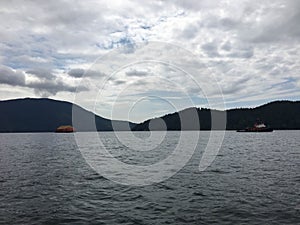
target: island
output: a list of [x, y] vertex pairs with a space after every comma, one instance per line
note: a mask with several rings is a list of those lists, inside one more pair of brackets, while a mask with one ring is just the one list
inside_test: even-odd
[[56, 130], [55, 132], [58, 133], [71, 133], [75, 132], [75, 130], [72, 126], [68, 125], [62, 125], [64, 126], [59, 126]]

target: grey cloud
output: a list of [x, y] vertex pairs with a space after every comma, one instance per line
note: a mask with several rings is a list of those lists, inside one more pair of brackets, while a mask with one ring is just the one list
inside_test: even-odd
[[[276, 42], [290, 39], [299, 41], [300, 37], [300, 28], [299, 24], [300, 18], [300, 1], [296, 0], [292, 0], [286, 1], [278, 0], [273, 2], [273, 7], [264, 7], [263, 15], [260, 15], [261, 20], [258, 24], [256, 21], [252, 21], [252, 23], [246, 22], [241, 23], [239, 32], [242, 39], [248, 41], [256, 42], [257, 43]], [[244, 20], [256, 12], [257, 8], [249, 8], [245, 13], [241, 20]]]
[[31, 74], [36, 76], [37, 77], [41, 79], [52, 80], [53, 80], [57, 77], [53, 75], [51, 70], [40, 68], [34, 68], [36, 69], [31, 69], [26, 71], [27, 74]]
[[227, 83], [221, 87], [222, 89], [222, 93], [226, 95], [231, 94], [239, 93], [239, 92], [247, 87], [247, 82], [251, 80], [251, 76], [249, 74], [248, 76], [244, 76], [244, 77], [232, 80], [231, 83]]
[[[28, 2], [23, 6], [28, 10], [32, 10], [26, 13], [30, 14], [33, 16], [30, 18], [25, 17], [22, 19], [26, 22], [34, 22], [34, 25], [44, 25], [51, 26], [55, 29], [72, 28], [76, 28], [80, 27], [84, 28], [89, 21], [94, 21], [100, 18], [99, 13], [95, 7], [86, 7], [87, 4], [80, 1], [76, 1], [76, 3], [70, 1], [66, 1], [58, 0], [54, 2], [33, 0]], [[24, 4], [22, 0], [12, 2], [1, 1], [5, 3], [0, 4], [4, 7], [17, 8], [19, 4]], [[103, 3], [102, 8], [106, 8]]]
[[85, 74], [85, 76], [90, 77], [98, 78], [107, 76], [106, 74], [100, 71], [92, 70], [87, 70]]
[[33, 88], [37, 94], [38, 93], [44, 96], [47, 94], [48, 96], [52, 95], [56, 95], [58, 92], [63, 91], [75, 92], [76, 90], [76, 88], [75, 87], [71, 87], [61, 82], [55, 82], [45, 81], [43, 82], [34, 82], [27, 84], [27, 87]]
[[[299, 41], [300, 35], [300, 28], [299, 24], [300, 18], [300, 1], [296, 0], [280, 0], [270, 1], [266, 0], [265, 2], [257, 1], [242, 1], [235, 4], [239, 6], [239, 12], [233, 13], [232, 10], [236, 10], [233, 4], [227, 3], [224, 1], [201, 1], [193, 0], [191, 1], [173, 1], [177, 6], [187, 10], [203, 11], [203, 18], [197, 24], [197, 26], [187, 26], [183, 31], [181, 36], [189, 39], [194, 37], [200, 30], [200, 28], [204, 28], [220, 30], [229, 31], [233, 34], [237, 34], [237, 38], [244, 42], [264, 43], [271, 42], [285, 41], [289, 39]], [[213, 12], [213, 9], [217, 9], [222, 8], [230, 14], [223, 17]]]
[[[16, 56], [11, 59], [13, 61], [17, 64], [22, 65], [26, 65], [26, 67], [34, 68], [35, 67], [41, 67], [41, 64], [43, 67], [47, 67], [51, 65], [51, 61], [52, 59], [45, 56], [39, 56], [38, 54], [34, 54], [33, 53], [29, 54], [24, 54], [19, 56], [19, 55]], [[17, 55], [17, 52], [16, 53]]]
[[228, 29], [228, 30], [236, 28], [239, 24], [239, 22], [230, 18], [224, 18], [220, 20], [220, 26], [224, 29]]
[[147, 76], [148, 74], [148, 72], [143, 70], [140, 70], [132, 69], [126, 72], [127, 77], [128, 76]]
[[39, 81], [37, 82], [33, 82], [26, 85], [26, 87], [33, 88], [36, 94], [40, 95], [44, 97], [48, 97], [52, 95], [56, 95], [59, 92], [74, 92], [72, 93], [78, 92], [85, 91], [89, 90], [86, 87], [82, 86], [71, 86], [61, 81]]
[[84, 76], [87, 77], [91, 77], [96, 78], [105, 77], [106, 75], [106, 74], [99, 71], [91, 70], [84, 71], [86, 70], [83, 69], [78, 68], [74, 69], [71, 69], [68, 73], [69, 76], [76, 78], [80, 78]]
[[251, 58], [254, 54], [254, 52], [253, 48], [250, 47], [246, 48], [248, 47], [240, 47], [242, 48], [238, 48], [232, 49], [232, 50], [229, 54], [225, 55], [228, 57], [235, 58]]
[[[26, 71], [27, 74], [31, 74], [36, 76], [39, 80], [40, 81], [33, 82], [26, 84], [26, 87], [33, 88], [36, 93], [43, 96], [43, 97], [47, 97], [51, 95], [55, 95], [59, 92], [76, 92], [76, 86], [70, 86], [70, 85], [59, 80], [57, 76], [53, 75], [51, 70], [44, 69], [38, 68], [40, 69], [33, 69]], [[84, 91], [85, 91], [84, 87], [77, 90]]]
[[198, 28], [197, 24], [191, 24], [187, 26], [186, 26], [182, 32], [180, 36], [186, 39], [190, 39], [194, 38], [197, 34], [199, 30], [199, 26]]
[[201, 47], [204, 52], [210, 57], [220, 57], [239, 58], [251, 58], [254, 54], [254, 48], [250, 45], [242, 45], [239, 43], [234, 43], [228, 42], [228, 41], [223, 44], [218, 44], [215, 40], [214, 42], [210, 42], [202, 45]]
[[6, 84], [14, 86], [24, 86], [25, 84], [25, 76], [22, 72], [18, 71], [15, 71], [8, 67], [4, 66], [0, 66], [0, 84]]
[[115, 80], [112, 82], [116, 85], [121, 85], [126, 83], [126, 81], [122, 80]]
[[[276, 83], [275, 77], [280, 77], [284, 74], [292, 74], [297, 78], [299, 69], [298, 52], [291, 54], [292, 50], [299, 48], [300, 26], [300, 1], [296, 0], [236, 1], [232, 2], [219, 0], [191, 0], [185, 1], [173, 0], [141, 2], [136, 1], [109, 3], [82, 1], [40, 1], [36, 0], [28, 1], [17, 0], [15, 1], [0, 1], [0, 24], [4, 27], [0, 31], [0, 59], [2, 63], [18, 70], [14, 70], [10, 68], [0, 69], [0, 83], [23, 87], [28, 87], [43, 95], [53, 95], [61, 91], [74, 92], [76, 88], [63, 80], [63, 76], [76, 82], [76, 78], [84, 76], [91, 78], [96, 82], [101, 83], [97, 78], [107, 76], [99, 71], [85, 70], [80, 67], [94, 61], [99, 55], [103, 56], [112, 49], [125, 47], [120, 54], [138, 52], [139, 48], [137, 42], [155, 40], [175, 42], [196, 54], [204, 52], [208, 60], [217, 61], [215, 57], [226, 58], [224, 65], [219, 65], [214, 62], [203, 63], [205, 68], [207, 63], [213, 69], [220, 67], [218, 77], [228, 76], [224, 81], [224, 89], [226, 93], [231, 93], [237, 89], [232, 85], [232, 79], [250, 72], [254, 80], [258, 80], [262, 76], [267, 77], [265, 84]], [[145, 79], [146, 71], [135, 71], [126, 72], [128, 80], [133, 81], [139, 76]], [[198, 76], [200, 62], [194, 63], [192, 59], [182, 63], [182, 65], [192, 68]], [[273, 65], [281, 63], [286, 65], [290, 60], [294, 64], [287, 70], [284, 66], [267, 69], [268, 65]], [[156, 88], [157, 85], [143, 84], [142, 81], [135, 86], [140, 89], [151, 88]], [[77, 68], [67, 71], [61, 77], [52, 71], [73, 68], [75, 64]], [[31, 83], [25, 82], [28, 74], [34, 75], [38, 81]], [[237, 66], [239, 70], [239, 75], [232, 75], [227, 71]], [[274, 57], [274, 61], [268, 60], [259, 64], [254, 61]], [[125, 77], [119, 77], [115, 84], [124, 84]], [[167, 79], [172, 78], [175, 73], [163, 72]], [[251, 82], [247, 81], [247, 88], [252, 94]], [[257, 89], [266, 93], [260, 82], [256, 82], [260, 85]], [[80, 86], [77, 90], [81, 92], [88, 89]], [[281, 55], [285, 59], [275, 59], [275, 55]], [[239, 61], [247, 61], [247, 65], [239, 64]], [[299, 85], [299, 79], [291, 82]], [[134, 79], [130, 80], [130, 76], [135, 76]], [[240, 58], [249, 60], [237, 60]], [[34, 69], [38, 67], [45, 69]], [[164, 51], [168, 49], [158, 49]]]
[[[35, 69], [29, 70], [25, 73], [21, 71], [16, 71], [6, 66], [0, 66], [0, 84], [7, 84], [12, 86], [16, 86], [30, 88], [34, 90], [36, 94], [41, 95], [47, 97], [51, 95], [55, 95], [59, 92], [79, 92], [88, 90], [86, 87], [81, 85], [77, 86], [73, 86], [66, 83], [60, 80], [55, 76], [47, 70], [39, 69]], [[26, 74], [30, 74], [35, 75], [39, 80], [31, 82], [26, 82]]]
[[85, 70], [83, 69], [73, 69], [69, 71], [68, 74], [69, 75], [72, 77], [79, 78], [83, 76], [85, 72]]
[[227, 41], [227, 42], [222, 45], [221, 48], [221, 49], [226, 51], [230, 51], [232, 47], [231, 43]]
[[208, 14], [205, 19], [199, 22], [199, 28], [203, 27], [206, 28], [220, 30], [228, 31], [231, 30], [238, 29], [239, 24], [240, 26], [240, 21], [228, 17], [224, 18], [220, 18], [220, 16]]
[[145, 87], [150, 84], [145, 80], [138, 80], [134, 82], [135, 85], [140, 86], [145, 86]]
[[209, 57], [217, 57], [219, 56], [218, 49], [218, 45], [214, 42], [208, 42], [210, 43], [203, 44], [201, 47], [204, 51]]
[[[0, 15], [0, 25], [4, 28], [0, 30], [1, 41], [0, 46], [1, 54], [10, 65], [16, 65], [20, 68], [33, 68], [37, 66], [41, 63], [49, 68], [58, 67], [65, 67], [68, 59], [76, 57], [84, 57], [89, 60], [94, 60], [97, 53], [96, 42], [100, 39], [109, 35], [112, 30], [119, 26], [116, 22], [108, 17], [104, 19], [101, 12], [106, 8], [106, 4], [101, 4], [76, 1], [76, 3], [69, 1], [63, 1], [59, 0], [55, 2], [39, 1], [32, 1], [24, 2], [20, 0], [14, 1], [0, 1], [1, 14]], [[2, 43], [6, 44], [4, 53], [1, 48]], [[19, 9], [21, 4], [22, 10]]]
[[231, 85], [223, 87], [222, 89], [222, 93], [226, 95], [234, 94], [239, 92], [240, 91], [244, 88], [243, 85], [239, 85], [237, 86], [233, 84], [231, 84]]
[[195, 11], [199, 10], [203, 10], [211, 8], [213, 8], [219, 5], [220, 1], [218, 0], [211, 0], [207, 1], [203, 0], [190, 0], [186, 1], [178, 0], [172, 1], [172, 0], [168, 2], [170, 2], [185, 9]]

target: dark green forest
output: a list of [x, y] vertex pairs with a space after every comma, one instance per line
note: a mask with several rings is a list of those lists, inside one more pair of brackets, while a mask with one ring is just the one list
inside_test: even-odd
[[[58, 127], [62, 125], [74, 125], [77, 131], [92, 131], [96, 130], [101, 131], [112, 131], [114, 130], [125, 131], [130, 129], [134, 131], [163, 130], [208, 130], [212, 129], [211, 122], [211, 113], [225, 119], [226, 124], [222, 124], [223, 121], [217, 122], [213, 129], [223, 129], [232, 130], [242, 129], [253, 125], [258, 119], [274, 129], [300, 129], [300, 119], [299, 115], [300, 109], [300, 101], [276, 101], [254, 108], [246, 108], [232, 109], [225, 111], [212, 110], [204, 108], [190, 108], [158, 118], [151, 119], [139, 124], [136, 124], [124, 121], [112, 121], [94, 114], [78, 106], [68, 102], [60, 101], [49, 99], [18, 99], [14, 100], [0, 101], [0, 132], [53, 132]], [[72, 113], [74, 111], [80, 115], [81, 124], [72, 124]]]
[[[160, 118], [164, 121], [168, 130], [198, 130], [198, 127], [195, 122], [195, 118], [191, 118], [193, 114], [192, 111], [197, 112], [199, 124], [201, 130], [209, 130], [212, 128], [211, 123], [211, 111], [216, 115], [220, 114], [220, 117], [226, 118], [226, 130], [235, 130], [253, 126], [254, 123], [258, 120], [263, 121], [265, 124], [274, 129], [300, 129], [300, 119], [299, 115], [300, 109], [300, 101], [276, 101], [254, 108], [244, 108], [232, 109], [225, 111], [212, 110], [204, 108], [191, 108], [178, 112], [166, 115]], [[155, 118], [156, 119], [148, 120], [135, 126], [133, 129], [138, 131], [149, 130], [149, 123], [159, 119]], [[165, 127], [159, 121], [155, 127], [155, 121], [154, 124], [151, 128], [151, 130], [159, 130]], [[216, 130], [224, 127], [220, 122], [220, 125], [214, 126]], [[186, 124], [186, 120], [188, 124], [186, 128], [182, 128], [180, 124]]]
[[[56, 128], [62, 125], [73, 125], [72, 117], [72, 113], [75, 112], [79, 115], [81, 122], [78, 124], [74, 125], [77, 131], [93, 131], [96, 129], [99, 131], [113, 131], [112, 121], [94, 114], [76, 105], [69, 102], [53, 100], [45, 98], [41, 99], [36, 99], [26, 98], [24, 99], [20, 99], [4, 101], [0, 101], [0, 132], [54, 132]], [[117, 130], [130, 130], [127, 128], [136, 125], [125, 121], [113, 121], [114, 129]]]

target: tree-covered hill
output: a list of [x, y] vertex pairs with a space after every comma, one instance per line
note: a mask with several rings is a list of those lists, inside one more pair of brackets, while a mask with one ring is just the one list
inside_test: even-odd
[[[76, 125], [75, 129], [78, 131], [93, 131], [95, 124], [98, 131], [112, 131], [113, 129], [111, 120], [100, 117], [80, 107], [69, 102], [53, 100], [51, 99], [35, 99], [28, 98], [24, 99], [18, 99], [14, 100], [0, 101], [0, 132], [54, 132], [56, 128], [62, 125], [72, 125], [72, 113], [74, 111], [80, 115], [80, 123]], [[123, 121], [113, 121], [114, 129], [117, 130], [127, 130], [128, 125], [133, 126], [134, 124]], [[94, 122], [93, 124], [89, 123], [90, 121]]]
[[[149, 125], [151, 130], [163, 130], [166, 126], [168, 130], [198, 130], [197, 124], [200, 124], [200, 130], [211, 130], [211, 112], [218, 117], [226, 118], [226, 130], [232, 130], [243, 129], [252, 125], [259, 119], [269, 126], [275, 129], [300, 129], [300, 119], [299, 115], [300, 109], [300, 101], [276, 101], [254, 108], [246, 108], [232, 109], [225, 111], [212, 110], [203, 108], [191, 108], [178, 112], [166, 115], [160, 118], [155, 118], [136, 125], [133, 129], [137, 131], [149, 130]], [[217, 129], [223, 129], [221, 122], [214, 127]], [[193, 118], [193, 112], [197, 112], [198, 118]], [[185, 127], [180, 127], [183, 123]], [[199, 119], [199, 123], [195, 122]], [[163, 120], [166, 123], [162, 123]]]

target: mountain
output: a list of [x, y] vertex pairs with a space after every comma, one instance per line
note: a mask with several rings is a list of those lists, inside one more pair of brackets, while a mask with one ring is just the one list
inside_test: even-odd
[[[24, 99], [18, 99], [14, 100], [0, 101], [0, 132], [54, 132], [56, 128], [62, 125], [73, 125], [77, 131], [91, 131], [95, 129], [95, 124], [98, 131], [113, 131], [112, 123], [115, 130], [129, 130], [127, 126], [133, 127], [135, 124], [124, 121], [112, 121], [94, 114], [84, 109], [77, 105], [68, 102], [49, 99], [36, 99], [26, 98]], [[72, 123], [72, 112], [79, 115], [80, 121], [75, 124]]]
[[[204, 108], [190, 108], [160, 117], [148, 120], [133, 127], [133, 131], [148, 131], [150, 126], [150, 130], [163, 130], [166, 128], [169, 130], [199, 130], [199, 124], [201, 130], [211, 130], [211, 113], [216, 116], [218, 125], [214, 126], [216, 130], [223, 129], [222, 122], [222, 117], [226, 119], [227, 122], [226, 127], [227, 130], [232, 130], [243, 129], [246, 127], [253, 126], [257, 119], [259, 119], [269, 126], [275, 129], [300, 129], [300, 119], [299, 115], [300, 109], [300, 101], [276, 101], [254, 108], [246, 108], [232, 109], [224, 111], [212, 110]], [[198, 119], [199, 123], [194, 123]]]
[[[274, 129], [300, 129], [300, 119], [299, 115], [300, 109], [300, 101], [276, 101], [254, 108], [246, 108], [232, 109], [225, 111], [212, 110], [204, 108], [190, 108], [158, 118], [151, 119], [139, 124], [136, 124], [125, 121], [110, 120], [94, 114], [84, 109], [79, 106], [68, 102], [49, 99], [35, 99], [28, 98], [12, 100], [0, 101], [0, 132], [54, 132], [56, 128], [62, 125], [73, 125], [77, 131], [92, 131], [96, 129], [99, 131], [127, 130], [131, 129], [135, 131], [143, 131], [154, 130], [165, 130], [166, 127], [169, 130], [211, 130], [211, 113], [217, 117], [217, 125], [214, 129], [223, 129], [222, 122], [222, 117], [227, 120], [226, 129], [231, 130], [242, 129], [252, 125], [258, 118]], [[73, 124], [72, 115], [75, 112], [80, 119]], [[197, 119], [200, 123], [196, 124]]]

